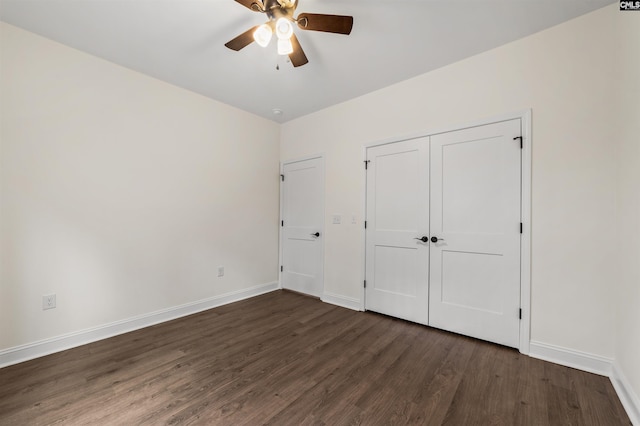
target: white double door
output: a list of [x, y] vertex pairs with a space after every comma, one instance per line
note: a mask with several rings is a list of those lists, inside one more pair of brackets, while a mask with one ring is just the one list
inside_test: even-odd
[[513, 347], [519, 346], [521, 202], [521, 151], [520, 146], [521, 122], [517, 119], [375, 147], [367, 148], [367, 205], [365, 305], [366, 309]]

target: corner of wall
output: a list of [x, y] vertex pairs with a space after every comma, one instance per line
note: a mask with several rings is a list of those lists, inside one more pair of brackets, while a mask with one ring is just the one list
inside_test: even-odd
[[640, 399], [630, 384], [617, 362], [614, 362], [612, 368], [610, 379], [615, 390], [633, 425], [640, 425]]

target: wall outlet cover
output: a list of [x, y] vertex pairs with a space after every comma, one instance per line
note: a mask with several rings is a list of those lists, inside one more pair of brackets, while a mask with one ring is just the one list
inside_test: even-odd
[[52, 309], [56, 308], [56, 294], [52, 294], [48, 295], [44, 295], [42, 298], [42, 309], [45, 310]]

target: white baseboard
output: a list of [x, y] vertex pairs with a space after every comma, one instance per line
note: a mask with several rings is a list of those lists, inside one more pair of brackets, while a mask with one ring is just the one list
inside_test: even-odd
[[613, 360], [595, 355], [535, 341], [531, 341], [529, 356], [573, 368], [609, 377], [611, 373]]
[[278, 282], [272, 282], [216, 296], [202, 300], [158, 311], [84, 330], [63, 335], [7, 349], [0, 351], [0, 368], [76, 347], [164, 322], [256, 296], [273, 291], [278, 289]]
[[610, 378], [614, 388], [633, 425], [640, 426], [640, 399], [634, 391], [617, 363], [614, 361]]
[[359, 299], [344, 296], [327, 292], [325, 292], [321, 298], [323, 302], [358, 311], [361, 311], [361, 303]]

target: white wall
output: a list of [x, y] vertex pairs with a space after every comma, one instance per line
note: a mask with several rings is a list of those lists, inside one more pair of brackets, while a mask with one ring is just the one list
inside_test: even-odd
[[364, 210], [363, 145], [388, 138], [455, 125], [529, 108], [533, 110], [532, 197], [532, 340], [608, 358], [614, 357], [615, 293], [612, 288], [615, 235], [611, 228], [615, 212], [616, 165], [612, 138], [613, 102], [615, 27], [619, 18], [616, 6], [611, 6], [526, 38], [404, 82], [284, 124], [281, 137], [281, 161], [319, 152], [326, 153], [325, 289], [330, 293], [360, 299], [363, 275], [363, 232], [362, 223], [331, 225], [331, 214], [357, 215], [362, 221]]
[[616, 339], [615, 356], [616, 362], [635, 392], [636, 407], [640, 411], [640, 174], [640, 47], [637, 43], [640, 39], [640, 17], [637, 12], [618, 17], [617, 27], [621, 42], [618, 46], [615, 79], [619, 96], [619, 107], [615, 127], [618, 131], [614, 136], [619, 139], [617, 161], [618, 178], [617, 199], [617, 236], [616, 241], [618, 261], [616, 265], [619, 273], [617, 279], [619, 287], [614, 307], [616, 314]]
[[[228, 293], [277, 280], [279, 186], [278, 153], [279, 128], [277, 124], [85, 54], [11, 26], [1, 23], [1, 126], [0, 167], [1, 213], [0, 350]], [[57, 309], [42, 311], [41, 295], [57, 293]], [[217, 266], [225, 266], [225, 277], [217, 278]]]

